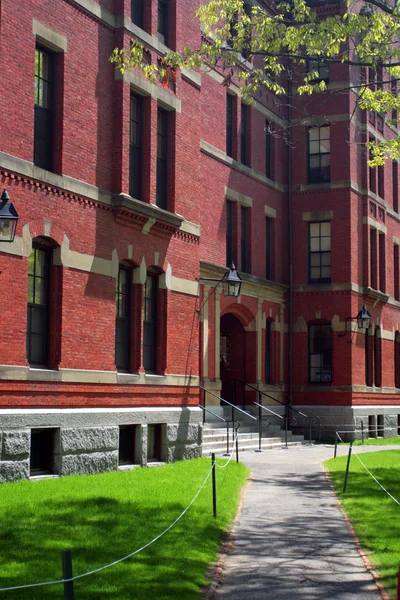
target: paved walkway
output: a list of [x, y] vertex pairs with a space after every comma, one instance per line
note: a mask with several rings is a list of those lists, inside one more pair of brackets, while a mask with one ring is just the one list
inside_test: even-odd
[[[219, 600], [382, 600], [371, 576], [366, 569], [357, 549], [355, 541], [343, 516], [322, 467], [323, 460], [333, 457], [333, 447], [317, 446], [298, 446], [287, 449], [277, 448], [260, 453], [242, 452], [239, 458], [253, 471], [253, 480], [247, 492], [242, 510], [233, 534], [233, 548], [224, 561], [222, 572], [222, 582], [212, 598]], [[347, 454], [347, 448], [340, 448], [338, 454]], [[365, 447], [366, 450], [377, 450], [377, 447]]]

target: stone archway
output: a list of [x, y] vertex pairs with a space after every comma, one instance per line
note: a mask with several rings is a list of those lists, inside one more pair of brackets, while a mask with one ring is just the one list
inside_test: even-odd
[[230, 312], [222, 316], [220, 322], [220, 376], [222, 385], [221, 390], [221, 397], [233, 403], [240, 405], [245, 405], [245, 400], [244, 391], [245, 387], [243, 382], [246, 380], [246, 335], [244, 327], [238, 318]]

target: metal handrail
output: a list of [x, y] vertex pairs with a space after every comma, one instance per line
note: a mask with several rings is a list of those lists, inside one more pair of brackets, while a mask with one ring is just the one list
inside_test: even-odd
[[282, 419], [284, 419], [285, 418], [277, 413], [276, 413], [270, 409], [259, 403], [255, 401], [252, 402], [264, 410], [268, 411], [268, 412], [273, 414], [278, 417]]
[[[203, 426], [205, 422], [205, 411], [211, 414], [221, 421], [226, 422], [226, 427], [227, 449], [226, 454], [229, 455], [229, 423], [232, 423], [232, 439], [235, 439], [234, 431], [238, 432], [240, 426], [240, 422], [234, 419], [230, 420], [225, 419], [212, 411], [208, 409], [204, 406], [200, 404], [197, 406], [203, 410]], [[211, 392], [207, 392], [215, 396], [221, 400], [224, 400]], [[200, 385], [199, 388], [206, 392], [208, 391]], [[237, 425], [235, 428], [235, 422]]]

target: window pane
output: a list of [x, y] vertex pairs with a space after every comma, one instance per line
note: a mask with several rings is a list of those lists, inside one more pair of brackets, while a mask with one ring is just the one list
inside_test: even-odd
[[321, 257], [320, 253], [312, 253], [310, 256], [310, 264], [312, 267], [316, 266], [320, 266], [321, 262]]
[[321, 250], [324, 251], [330, 251], [331, 247], [331, 238], [329, 237], [322, 237], [321, 240]]
[[330, 222], [323, 222], [319, 224], [320, 226], [321, 235], [324, 236], [330, 236], [330, 226], [331, 226]]
[[321, 167], [329, 167], [330, 165], [330, 154], [321, 154], [320, 157], [321, 163]]
[[319, 251], [320, 249], [320, 238], [310, 238], [310, 249], [312, 252]]
[[323, 153], [329, 153], [330, 151], [330, 140], [321, 140], [320, 145], [320, 151]]
[[324, 266], [329, 266], [330, 264], [330, 252], [328, 253], [321, 253], [321, 265]]
[[319, 140], [319, 128], [312, 128], [310, 129], [309, 130], [309, 136], [310, 142], [314, 141]]
[[310, 271], [310, 277], [312, 280], [316, 279], [320, 279], [320, 268], [318, 267], [312, 267]]
[[314, 169], [318, 169], [320, 165], [320, 161], [321, 155], [317, 154], [315, 155], [311, 155], [309, 161], [310, 159], [310, 168]]
[[313, 142], [310, 142], [310, 154], [319, 154], [320, 148], [320, 143], [317, 141]]
[[331, 275], [331, 271], [330, 267], [322, 267], [321, 270], [321, 278], [324, 279], [330, 279]]
[[310, 233], [311, 237], [319, 237], [320, 233], [320, 223], [310, 223]]

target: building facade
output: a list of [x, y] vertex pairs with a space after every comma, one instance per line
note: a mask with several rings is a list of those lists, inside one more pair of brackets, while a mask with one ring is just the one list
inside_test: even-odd
[[[280, 101], [271, 93], [260, 93], [252, 107], [244, 103], [234, 82], [223, 86], [223, 76], [215, 70], [178, 72], [153, 83], [136, 72], [119, 73], [108, 60], [116, 46], [128, 48], [133, 38], [143, 42], [149, 63], [161, 60], [169, 48], [179, 51], [186, 45], [199, 46], [201, 28], [194, 15], [199, 0], [39, 0], [27, 2], [0, 0], [0, 66], [4, 88], [0, 104], [0, 178], [21, 218], [13, 244], [1, 243], [1, 292], [8, 319], [0, 340], [0, 481], [15, 480], [43, 473], [65, 474], [94, 472], [201, 455], [202, 415], [198, 402], [218, 413], [222, 398], [249, 407], [256, 398], [283, 414], [287, 403], [321, 420], [327, 434], [338, 427], [369, 427], [371, 434], [396, 434], [400, 425], [400, 312], [398, 172], [397, 162], [376, 170], [368, 169], [365, 141], [398, 134], [380, 115], [362, 113], [356, 106], [357, 95], [348, 85], [366, 75], [343, 65], [318, 65], [320, 77], [327, 81], [328, 93], [305, 99], [292, 94], [290, 103]], [[234, 261], [243, 281], [239, 299], [224, 297], [220, 286], [198, 278], [220, 279]], [[365, 303], [372, 317], [368, 331], [353, 331], [353, 318]], [[329, 14], [337, 5], [319, 8]]]

